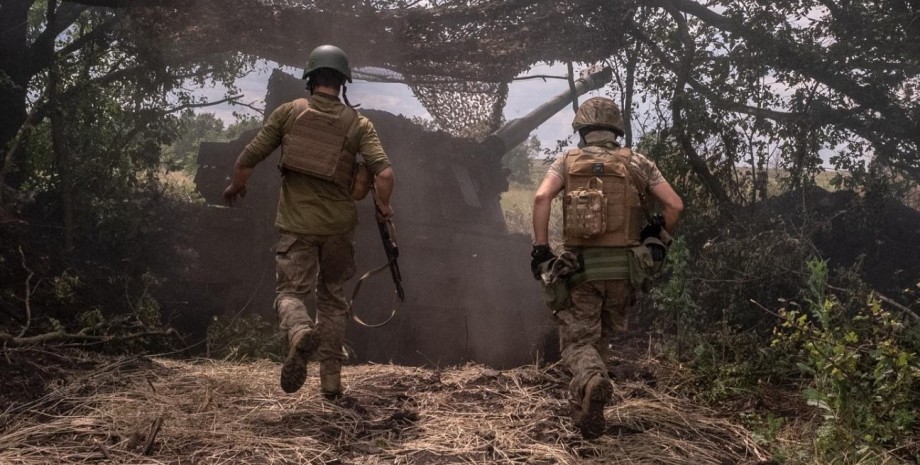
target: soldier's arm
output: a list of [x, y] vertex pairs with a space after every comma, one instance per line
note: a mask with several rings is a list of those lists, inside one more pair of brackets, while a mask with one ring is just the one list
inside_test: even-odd
[[394, 216], [390, 201], [395, 182], [394, 173], [389, 160], [381, 144], [375, 128], [369, 120], [362, 116], [360, 132], [359, 150], [370, 172], [374, 174], [374, 182], [378, 212], [377, 218], [378, 222], [384, 222]]
[[225, 190], [223, 194], [224, 201], [229, 205], [233, 205], [239, 196], [245, 196], [246, 190], [246, 184], [255, 166], [270, 155], [282, 143], [283, 133], [283, 124], [293, 106], [289, 103], [281, 106], [272, 113], [260, 131], [238, 156], [231, 175], [231, 183]]
[[534, 198], [533, 215], [533, 239], [535, 245], [548, 245], [548, 233], [551, 210], [552, 199], [561, 191], [564, 185], [563, 180], [558, 176], [549, 172], [544, 178], [536, 193]]
[[229, 206], [233, 206], [237, 199], [237, 197], [245, 197], [246, 191], [246, 183], [254, 168], [243, 167], [239, 165], [239, 160], [232, 171], [230, 184], [223, 193], [223, 199]]
[[383, 222], [390, 219], [393, 215], [393, 211], [390, 205], [390, 200], [395, 183], [395, 179], [392, 168], [388, 166], [376, 175], [374, 182], [376, 193], [377, 206], [379, 211], [378, 221]]
[[672, 235], [676, 232], [680, 215], [684, 208], [683, 201], [667, 181], [663, 181], [650, 188], [650, 193], [659, 201], [662, 206], [662, 212], [665, 222], [664, 226], [668, 233]]

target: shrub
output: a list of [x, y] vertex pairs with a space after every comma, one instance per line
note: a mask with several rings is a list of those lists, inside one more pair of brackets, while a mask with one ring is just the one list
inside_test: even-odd
[[870, 292], [859, 311], [853, 311], [828, 291], [826, 262], [814, 259], [808, 262], [808, 283], [805, 307], [792, 303], [779, 311], [783, 322], [775, 328], [773, 345], [796, 354], [799, 368], [810, 381], [804, 393], [809, 404], [822, 410], [822, 423], [817, 432], [816, 453], [819, 458], [839, 463], [841, 458], [857, 450], [857, 462], [876, 457], [888, 448], [904, 446], [918, 420], [915, 407], [920, 401], [920, 370], [915, 347], [911, 346], [904, 333], [911, 330], [890, 312], [883, 309], [878, 300]]

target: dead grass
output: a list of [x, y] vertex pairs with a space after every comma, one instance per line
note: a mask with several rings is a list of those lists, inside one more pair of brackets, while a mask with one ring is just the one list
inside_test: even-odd
[[183, 464], [292, 464], [296, 463], [363, 464], [444, 464], [467, 463], [562, 464], [586, 463], [683, 465], [764, 463], [769, 458], [744, 429], [713, 413], [656, 390], [641, 381], [617, 382], [620, 401], [607, 409], [608, 433], [596, 442], [584, 442], [571, 426], [565, 394], [566, 377], [556, 365], [548, 368], [529, 366], [500, 372], [476, 364], [443, 370], [387, 365], [346, 366], [343, 373], [348, 396], [332, 403], [319, 396], [314, 364], [305, 387], [293, 395], [284, 394], [278, 385], [279, 364], [268, 362], [242, 363], [133, 358], [103, 361], [94, 370], [52, 383], [48, 394], [32, 401], [8, 406], [0, 417], [0, 463], [12, 465], [108, 463]]

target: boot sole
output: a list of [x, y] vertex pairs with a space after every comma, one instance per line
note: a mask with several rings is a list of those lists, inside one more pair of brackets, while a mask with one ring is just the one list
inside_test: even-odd
[[320, 342], [319, 336], [315, 332], [311, 330], [304, 335], [298, 342], [296, 346], [292, 347], [282, 367], [280, 381], [282, 389], [287, 393], [293, 393], [300, 389], [306, 380], [307, 374], [307, 366], [309, 359], [316, 351]]

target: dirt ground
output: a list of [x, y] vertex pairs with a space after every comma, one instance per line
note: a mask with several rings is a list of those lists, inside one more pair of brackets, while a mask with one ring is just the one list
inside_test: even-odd
[[279, 364], [267, 361], [244, 362], [172, 359], [165, 357], [111, 357], [76, 351], [18, 349], [5, 351], [0, 359], [0, 464], [148, 463], [153, 464], [420, 464], [491, 463], [550, 464], [600, 463], [621, 464], [772, 464], [769, 455], [750, 433], [726, 415], [698, 407], [669, 393], [658, 381], [670, 370], [649, 361], [621, 361], [614, 367], [618, 400], [607, 408], [608, 426], [605, 436], [593, 442], [584, 441], [571, 425], [566, 390], [567, 374], [558, 365], [530, 366], [501, 371], [475, 364], [439, 369], [389, 365], [358, 365], [344, 367], [345, 397], [331, 403], [319, 395], [315, 363], [305, 386], [293, 395], [284, 394], [278, 385]]

